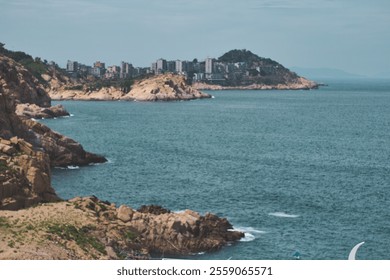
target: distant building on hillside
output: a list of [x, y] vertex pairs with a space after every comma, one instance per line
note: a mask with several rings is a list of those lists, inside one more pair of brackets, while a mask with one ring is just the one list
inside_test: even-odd
[[183, 69], [182, 65], [183, 67], [182, 61], [178, 60], [176, 60], [175, 63], [175, 72], [180, 74], [183, 73]]
[[160, 74], [166, 72], [167, 70], [167, 61], [164, 59], [159, 59], [156, 61], [157, 65], [157, 69], [156, 74]]
[[78, 66], [78, 62], [69, 60], [68, 59], [67, 64], [66, 71], [69, 72], [73, 73], [76, 72], [77, 72]]
[[112, 65], [114, 66], [109, 66], [107, 69], [105, 74], [104, 75], [105, 78], [108, 79], [115, 79], [119, 78], [121, 68], [118, 66]]
[[122, 61], [121, 64], [120, 73], [120, 77], [121, 79], [128, 78], [132, 77], [133, 75], [134, 68], [132, 64]]

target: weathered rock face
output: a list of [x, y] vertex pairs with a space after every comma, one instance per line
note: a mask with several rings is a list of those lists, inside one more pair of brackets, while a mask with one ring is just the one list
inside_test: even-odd
[[203, 98], [211, 98], [211, 95], [203, 93], [187, 84], [184, 76], [171, 74], [166, 74], [162, 75], [158, 75], [138, 82], [139, 83], [134, 84], [130, 92], [125, 97], [132, 100], [143, 101], [160, 101], [183, 100], [187, 100]]
[[[226, 219], [218, 217], [209, 213], [203, 216], [196, 212], [189, 210], [178, 213], [173, 213], [161, 207], [152, 206], [150, 207], [143, 207], [139, 210], [143, 212], [133, 210], [126, 218], [126, 225], [134, 229], [140, 236], [143, 243], [147, 245], [149, 251], [157, 254], [186, 255], [202, 252], [208, 252], [217, 250], [231, 242], [236, 241], [245, 236], [242, 232], [232, 231], [232, 226]], [[121, 212], [122, 211], [118, 211], [118, 219]]]
[[48, 92], [53, 100], [74, 100], [97, 101], [107, 101], [127, 99], [125, 97], [126, 94], [119, 89], [113, 87], [109, 87], [103, 88], [97, 91], [81, 90], [73, 90], [65, 89], [65, 87], [60, 88], [52, 89]]
[[45, 108], [43, 108], [34, 104], [29, 104], [25, 103], [27, 104], [18, 104], [16, 107], [16, 114], [21, 117], [40, 119], [54, 118], [58, 117], [69, 116], [69, 114], [63, 106], [59, 104], [51, 107]]
[[28, 207], [40, 202], [47, 202], [60, 200], [51, 186], [50, 177], [50, 171], [49, 160], [47, 154], [41, 151], [34, 151], [33, 146], [22, 139], [15, 137], [10, 140], [0, 139], [0, 210], [15, 210]]
[[26, 103], [35, 104], [41, 107], [50, 107], [51, 101], [50, 97], [46, 92], [44, 88], [32, 74], [26, 69], [21, 65], [17, 63], [13, 60], [5, 56], [0, 54], [0, 85], [2, 86], [3, 90], [6, 95], [14, 97], [17, 103]]
[[49, 155], [51, 166], [85, 165], [92, 163], [101, 163], [107, 160], [103, 157], [86, 152], [80, 144], [73, 140], [53, 131], [46, 126], [30, 119], [20, 119], [15, 113], [15, 103], [3, 93], [0, 86], [0, 137], [7, 139], [16, 136], [31, 143], [34, 149], [41, 149]]
[[[149, 213], [142, 213], [123, 205], [118, 208], [112, 203], [101, 201], [94, 196], [82, 198], [78, 197], [65, 202], [43, 204], [35, 207], [14, 212], [6, 211], [0, 211], [1, 222], [16, 226], [11, 231], [0, 227], [0, 249], [0, 259], [148, 259], [153, 252], [159, 257], [170, 254], [183, 256], [189, 254], [213, 251], [230, 242], [240, 239], [244, 233], [230, 231], [231, 226], [227, 221], [210, 214], [202, 216], [195, 212], [188, 210], [182, 213], [172, 213], [167, 209], [165, 214], [156, 215]], [[14, 242], [18, 250], [6, 246], [10, 241]]]
[[34, 121], [25, 119], [21, 120], [15, 113], [15, 106], [14, 97], [5, 92], [0, 84], [0, 174], [0, 209], [10, 209], [14, 210], [30, 206], [39, 202], [59, 200], [51, 186], [50, 179], [50, 165], [54, 166], [83, 165], [94, 162], [104, 162], [105, 158], [85, 152], [81, 145], [71, 139], [54, 132], [45, 126]]
[[49, 155], [51, 166], [64, 167], [71, 165], [87, 165], [91, 163], [102, 163], [107, 161], [104, 157], [87, 152], [83, 149], [82, 145], [75, 141], [52, 130], [46, 126], [40, 123], [30, 119], [26, 119], [22, 121], [30, 131], [34, 133], [34, 138], [32, 138], [32, 142], [37, 143], [37, 145], [42, 147], [45, 152]]
[[165, 74], [144, 79], [139, 81], [134, 84], [130, 92], [125, 93], [120, 90], [113, 87], [103, 88], [97, 91], [81, 90], [65, 90], [65, 87], [53, 89], [48, 92], [53, 100], [125, 100], [148, 101], [163, 101], [186, 100], [205, 98], [210, 98], [211, 96], [200, 91], [188, 85], [183, 75]]

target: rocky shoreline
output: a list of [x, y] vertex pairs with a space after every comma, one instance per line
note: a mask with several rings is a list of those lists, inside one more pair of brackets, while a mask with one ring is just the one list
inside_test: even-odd
[[52, 100], [78, 100], [109, 101], [114, 100], [137, 101], [169, 101], [188, 100], [206, 98], [211, 98], [211, 95], [201, 92], [195, 88], [188, 85], [184, 76], [171, 74], [162, 74], [137, 81], [132, 87], [130, 91], [126, 93], [114, 87], [104, 87], [99, 90], [91, 90], [87, 89], [79, 90], [70, 90], [65, 87], [56, 88], [49, 91], [49, 94]]
[[199, 90], [306, 90], [317, 89], [321, 85], [302, 77], [298, 77], [295, 81], [285, 84], [268, 85], [264, 84], [253, 84], [245, 86], [227, 86], [215, 85], [204, 83], [195, 83], [191, 86]]
[[187, 210], [181, 213], [173, 213], [168, 210], [156, 206], [146, 207], [136, 210], [123, 205], [118, 208], [114, 204], [100, 200], [95, 197], [79, 197], [66, 201], [41, 204], [35, 207], [16, 211], [0, 211], [0, 231], [2, 238], [0, 242], [0, 259], [136, 259], [150, 259], [152, 255], [157, 257], [170, 256], [189, 256], [201, 252], [210, 252], [220, 249], [224, 246], [243, 237], [243, 233], [231, 231], [232, 227], [229, 222], [209, 213], [203, 216], [191, 210]]
[[[105, 157], [85, 151], [79, 143], [54, 131], [31, 118], [53, 116], [65, 113], [62, 106], [51, 107], [51, 100], [46, 91], [32, 75], [22, 66], [11, 59], [0, 55], [0, 236], [0, 259], [149, 259], [151, 254], [180, 256], [217, 250], [230, 243], [238, 240], [244, 236], [242, 232], [232, 231], [232, 226], [227, 220], [208, 213], [203, 216], [189, 209], [181, 213], [172, 213], [168, 210], [157, 206], [143, 207], [139, 211], [123, 205], [118, 208], [113, 204], [100, 200], [95, 197], [77, 198], [65, 201], [58, 197], [51, 185], [51, 168], [106, 162]], [[164, 75], [155, 80], [139, 82], [128, 96], [129, 100], [154, 101], [185, 100], [196, 98], [206, 98], [211, 97], [189, 87], [181, 77]]]

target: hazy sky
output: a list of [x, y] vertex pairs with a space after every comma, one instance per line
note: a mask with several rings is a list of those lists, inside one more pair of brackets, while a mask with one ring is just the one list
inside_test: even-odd
[[261, 56], [271, 58], [288, 67], [321, 67], [336, 68], [359, 74], [368, 75], [384, 72], [390, 73], [390, 0], [384, 0], [228, 0], [54, 0], [0, 0], [0, 42], [5, 43], [7, 48], [14, 50], [21, 50], [48, 60], [54, 60], [63, 67], [68, 59], [91, 65], [95, 60], [101, 60], [108, 65], [119, 64], [122, 60], [130, 62], [137, 66], [150, 66], [151, 62], [161, 57], [171, 60], [216, 57], [231, 49], [248, 49]]

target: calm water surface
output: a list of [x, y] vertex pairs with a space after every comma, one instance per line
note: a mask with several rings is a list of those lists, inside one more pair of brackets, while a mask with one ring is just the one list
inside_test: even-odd
[[62, 198], [91, 195], [120, 204], [127, 204], [136, 208], [144, 204], [158, 204], [176, 211], [188, 208], [204, 213], [209, 211], [228, 218], [235, 227], [246, 232], [245, 239], [216, 253], [193, 256], [200, 259], [290, 259], [297, 250], [304, 259], [346, 259], [351, 248], [357, 243], [366, 241], [357, 254], [359, 259], [390, 259], [390, 82], [360, 82], [353, 83], [333, 83], [316, 91], [213, 91], [214, 99], [163, 103], [117, 102], [62, 102], [73, 117], [42, 121], [52, 128], [82, 143], [87, 150], [105, 155], [110, 163], [69, 170], [53, 169], [53, 186]]

